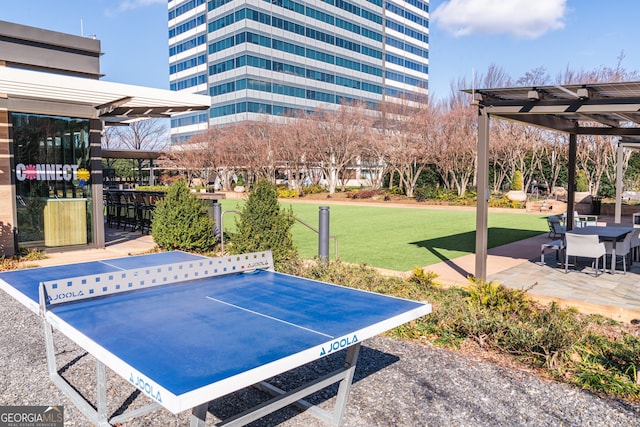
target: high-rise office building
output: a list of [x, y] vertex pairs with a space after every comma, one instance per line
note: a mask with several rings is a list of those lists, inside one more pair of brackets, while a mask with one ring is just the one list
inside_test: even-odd
[[207, 124], [216, 125], [259, 119], [261, 115], [284, 116], [321, 108], [335, 108], [345, 102], [364, 101], [371, 110], [380, 109], [381, 102], [426, 95], [428, 79], [428, 0], [168, 0], [168, 25], [170, 84], [172, 90], [206, 94], [213, 98], [210, 111], [186, 114], [172, 119], [173, 141], [181, 141], [206, 128]]

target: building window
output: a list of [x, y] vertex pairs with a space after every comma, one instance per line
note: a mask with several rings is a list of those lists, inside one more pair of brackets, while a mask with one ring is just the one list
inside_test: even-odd
[[20, 247], [54, 247], [87, 244], [92, 242], [92, 211], [90, 153], [89, 138], [89, 120], [83, 119], [16, 113], [11, 113], [14, 160], [12, 171], [15, 176], [17, 220], [17, 239]]
[[205, 0], [192, 0], [187, 3], [181, 5], [175, 8], [169, 10], [168, 15], [169, 20], [173, 19], [205, 3]]

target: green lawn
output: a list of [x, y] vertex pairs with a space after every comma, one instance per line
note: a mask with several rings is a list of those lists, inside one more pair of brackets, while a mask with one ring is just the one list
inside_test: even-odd
[[[330, 234], [337, 236], [339, 257], [343, 261], [353, 263], [364, 263], [376, 267], [400, 271], [407, 271], [419, 266], [425, 266], [472, 253], [475, 249], [475, 211], [467, 210], [421, 209], [343, 205], [330, 205]], [[525, 215], [517, 213], [489, 213], [489, 248], [535, 236], [548, 230], [546, 217], [541, 215]], [[303, 258], [317, 257], [318, 235], [297, 222], [293, 229], [294, 240]], [[281, 202], [281, 206], [287, 208], [291, 206], [296, 217], [314, 227], [318, 227], [319, 206], [324, 204], [289, 203]], [[223, 200], [223, 210], [237, 209], [241, 200]], [[232, 214], [224, 214], [224, 229], [233, 228], [235, 223]], [[334, 240], [330, 239], [330, 256], [334, 258]]]

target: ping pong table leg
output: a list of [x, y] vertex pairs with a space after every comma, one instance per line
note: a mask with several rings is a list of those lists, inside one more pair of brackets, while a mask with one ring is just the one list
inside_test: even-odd
[[96, 360], [97, 410], [64, 378], [59, 373], [57, 367], [52, 325], [46, 318], [46, 313], [43, 319], [48, 372], [52, 381], [71, 401], [81, 413], [97, 426], [102, 427], [108, 427], [122, 422], [130, 418], [133, 418], [147, 414], [161, 408], [160, 404], [155, 402], [140, 408], [128, 411], [120, 415], [109, 419], [108, 415], [107, 396], [106, 367], [102, 361]]
[[199, 405], [193, 408], [190, 423], [190, 427], [204, 427], [208, 409], [208, 403]]
[[[52, 325], [48, 321], [45, 316], [43, 320], [44, 326], [46, 352], [48, 369], [51, 380], [72, 402], [83, 414], [93, 422], [100, 426], [110, 426], [106, 417], [106, 407], [103, 408], [104, 416], [103, 418], [100, 413], [100, 404], [98, 404], [99, 411], [96, 411], [83, 396], [72, 387], [58, 372], [57, 367]], [[103, 374], [102, 377], [104, 386], [104, 365], [102, 365]], [[106, 390], [104, 390], [104, 399], [106, 402]], [[100, 397], [100, 390], [97, 395]]]
[[48, 323], [46, 319], [43, 319], [44, 326], [45, 342], [48, 370], [50, 376], [58, 375], [55, 354], [55, 349], [53, 341], [53, 333], [52, 326]]
[[347, 401], [355, 370], [361, 344], [359, 343], [348, 348], [344, 365], [346, 370], [345, 377], [340, 383], [333, 414], [333, 425], [337, 426], [341, 423], [346, 407]]
[[[222, 422], [216, 425], [228, 427], [242, 426], [289, 404], [293, 404], [302, 410], [307, 412], [324, 422], [333, 426], [340, 426], [345, 412], [348, 396], [353, 378], [361, 344], [358, 343], [348, 348], [343, 367], [337, 370], [288, 392], [264, 381], [255, 385], [258, 389], [277, 396], [271, 400]], [[316, 406], [303, 399], [305, 397], [317, 391], [339, 382], [338, 391], [335, 404], [332, 412]]]
[[108, 421], [107, 408], [106, 374], [106, 368], [104, 364], [98, 360], [96, 360], [96, 372], [97, 414], [100, 425], [110, 425]]

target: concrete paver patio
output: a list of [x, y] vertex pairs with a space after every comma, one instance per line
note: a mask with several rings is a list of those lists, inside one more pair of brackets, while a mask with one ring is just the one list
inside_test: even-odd
[[[623, 274], [621, 266], [617, 267], [616, 274], [602, 273], [595, 278], [590, 266], [579, 263], [578, 269], [571, 267], [565, 275], [564, 266], [556, 262], [556, 252], [549, 250], [545, 256], [545, 265], [540, 264], [540, 246], [553, 240], [544, 234], [534, 237], [488, 250], [487, 269], [487, 280], [496, 282], [513, 289], [526, 289], [530, 295], [543, 302], [556, 301], [569, 306], [573, 306], [586, 313], [600, 314], [621, 321], [629, 321], [640, 318], [640, 262], [633, 263], [628, 269], [627, 273]], [[475, 254], [465, 256], [437, 264], [424, 267], [424, 269], [438, 274], [437, 281], [445, 284], [462, 285], [468, 284], [468, 277], [474, 275], [475, 263]], [[613, 218], [600, 218], [600, 225], [613, 224]]]

